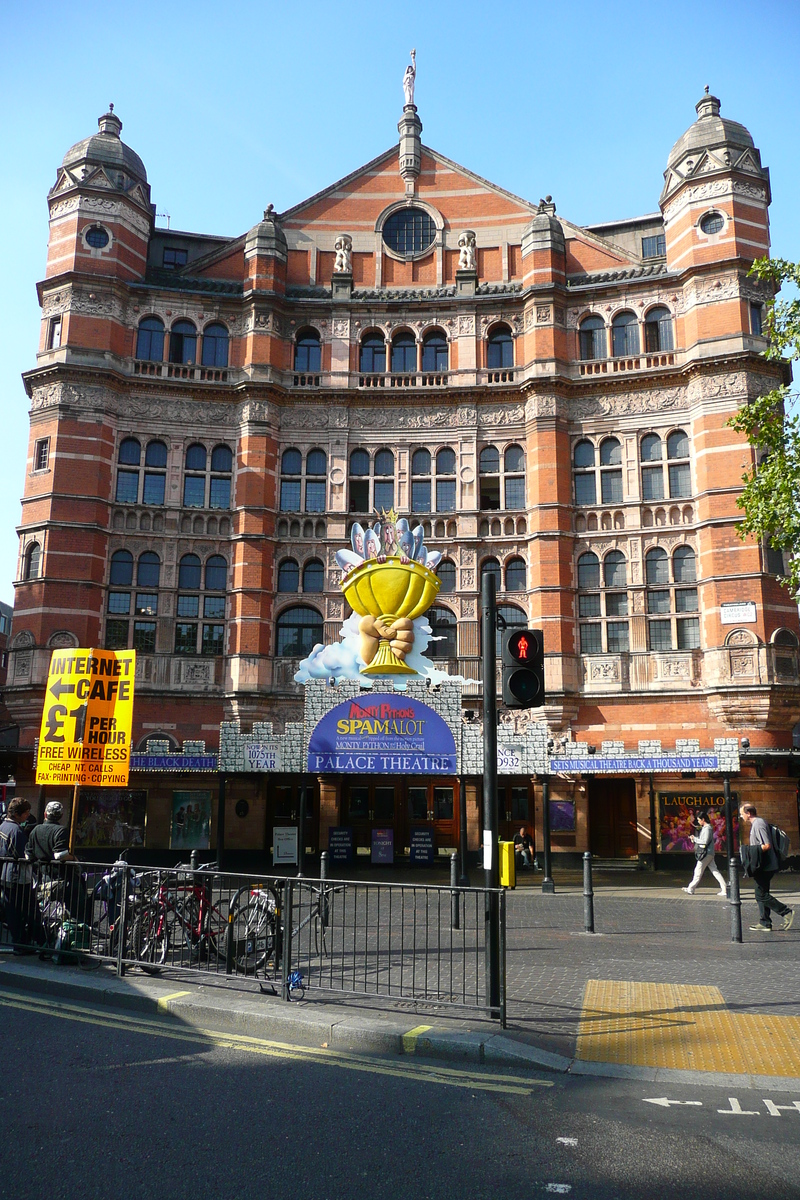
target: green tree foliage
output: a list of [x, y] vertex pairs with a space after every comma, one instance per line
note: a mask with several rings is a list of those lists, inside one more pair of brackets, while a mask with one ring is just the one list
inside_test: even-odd
[[[796, 598], [800, 593], [800, 419], [789, 410], [792, 394], [786, 386], [777, 387], [744, 405], [730, 423], [734, 429], [744, 434], [755, 451], [757, 464], [743, 475], [744, 488], [737, 502], [746, 515], [738, 527], [741, 536], [768, 539], [774, 548], [783, 551], [788, 562], [787, 585]], [[800, 360], [800, 298], [770, 302], [763, 330], [770, 341], [765, 357], [775, 360]], [[774, 285], [776, 290], [785, 282], [800, 287], [800, 265], [781, 259], [760, 259], [753, 263], [751, 274]]]

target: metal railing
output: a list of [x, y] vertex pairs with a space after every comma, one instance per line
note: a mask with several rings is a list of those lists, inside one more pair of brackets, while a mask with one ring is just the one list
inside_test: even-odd
[[29, 864], [0, 859], [3, 927], [0, 946], [24, 953], [41, 953], [88, 966], [112, 963], [120, 976], [135, 968], [154, 975], [175, 972], [249, 980], [289, 1001], [301, 985], [307, 999], [356, 996], [391, 1004], [404, 1001], [430, 1006], [488, 1012], [505, 1026], [505, 892], [499, 891], [502, 967], [500, 1008], [490, 1006], [486, 974], [486, 910], [491, 891], [479, 888], [226, 874], [211, 864], [195, 870], [190, 864], [168, 869], [80, 863], [48, 864], [31, 871]]

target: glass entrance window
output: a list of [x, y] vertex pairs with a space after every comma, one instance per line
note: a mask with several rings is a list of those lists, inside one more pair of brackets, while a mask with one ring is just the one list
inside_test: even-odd
[[349, 789], [349, 816], [351, 820], [367, 820], [369, 816], [369, 788], [365, 786], [351, 786]]
[[427, 820], [428, 808], [428, 791], [427, 787], [414, 786], [408, 788], [408, 816], [410, 821], [415, 822], [423, 822]]
[[452, 786], [435, 786], [433, 790], [434, 808], [434, 819], [439, 820], [452, 820], [454, 813], [454, 790]]
[[394, 817], [394, 787], [380, 787], [376, 786], [374, 793], [374, 819], [377, 821], [392, 821]]

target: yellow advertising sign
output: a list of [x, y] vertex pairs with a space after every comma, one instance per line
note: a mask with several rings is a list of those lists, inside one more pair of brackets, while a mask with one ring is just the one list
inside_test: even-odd
[[39, 740], [36, 782], [41, 785], [127, 786], [129, 774], [136, 652], [89, 649], [53, 650], [50, 665]]

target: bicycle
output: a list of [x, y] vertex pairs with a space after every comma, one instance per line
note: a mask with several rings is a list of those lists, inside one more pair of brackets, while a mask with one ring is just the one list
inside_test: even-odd
[[[156, 973], [167, 961], [170, 949], [181, 938], [188, 944], [190, 964], [204, 957], [209, 961], [226, 962], [227, 921], [212, 901], [210, 885], [206, 883], [182, 882], [177, 874], [173, 882], [157, 874], [154, 892], [145, 898], [132, 919], [130, 954], [145, 973]], [[179, 863], [174, 872], [191, 872], [192, 868]], [[148, 881], [143, 875], [143, 889]]]
[[233, 962], [235, 970], [245, 974], [253, 974], [265, 967], [272, 958], [276, 966], [280, 959], [282, 940], [280, 897], [272, 886], [255, 886], [250, 889], [250, 899], [246, 905], [237, 909], [233, 922]]

